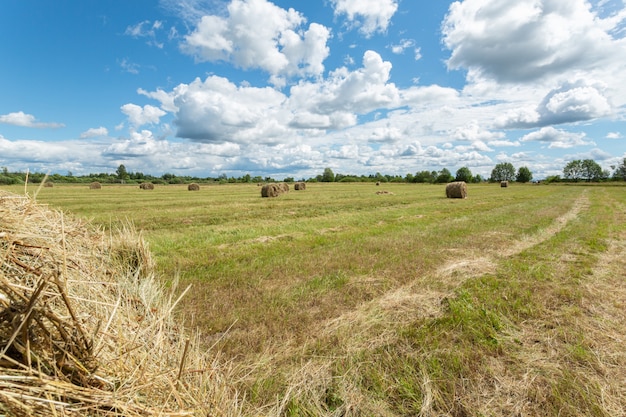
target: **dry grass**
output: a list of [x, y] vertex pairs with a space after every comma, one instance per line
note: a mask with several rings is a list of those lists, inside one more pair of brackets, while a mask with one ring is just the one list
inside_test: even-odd
[[206, 415], [207, 410], [226, 415], [238, 414], [233, 396], [226, 390], [220, 368], [213, 356], [201, 354], [195, 337], [185, 333], [174, 321], [172, 312], [180, 302], [154, 280], [152, 259], [144, 239], [128, 225], [114, 233], [106, 234], [86, 222], [49, 209], [26, 197], [0, 192], [0, 412], [13, 416], [90, 416]]

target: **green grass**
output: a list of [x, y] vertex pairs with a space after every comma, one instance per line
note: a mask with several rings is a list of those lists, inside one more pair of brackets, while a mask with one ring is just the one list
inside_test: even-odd
[[[151, 192], [128, 186], [104, 186], [102, 190], [88, 190], [86, 186], [57, 185], [39, 190], [36, 200], [91, 219], [106, 229], [130, 219], [145, 234], [164, 280], [180, 279], [194, 285], [179, 312], [189, 326], [200, 329], [208, 346], [214, 345], [241, 373], [232, 385], [245, 395], [244, 411], [251, 415], [492, 415], [615, 415], [615, 410], [626, 408], [626, 395], [617, 382], [623, 380], [624, 358], [617, 351], [626, 326], [620, 319], [625, 288], [613, 271], [623, 271], [621, 242], [626, 241], [626, 187], [542, 185], [470, 185], [468, 200], [446, 199], [443, 185], [391, 184], [318, 184], [274, 198], [261, 198], [257, 185], [213, 185], [191, 193], [183, 186], [158, 186]], [[23, 194], [22, 188], [2, 187]], [[394, 194], [377, 195], [380, 189]]]

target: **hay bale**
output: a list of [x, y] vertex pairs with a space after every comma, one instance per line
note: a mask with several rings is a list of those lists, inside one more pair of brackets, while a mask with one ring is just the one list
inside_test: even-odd
[[290, 188], [288, 184], [286, 183], [279, 183], [278, 185], [282, 193], [283, 192], [289, 192]]
[[380, 182], [378, 180], [376, 183], [376, 186], [380, 186]]
[[101, 189], [102, 187], [100, 183], [98, 182], [93, 182], [89, 184], [89, 189]]
[[200, 188], [199, 184], [195, 183], [190, 183], [188, 186], [188, 191], [199, 191], [200, 189]]
[[306, 183], [304, 182], [298, 182], [294, 184], [294, 190], [305, 190], [306, 188]]
[[446, 189], [446, 198], [460, 198], [464, 199], [467, 198], [467, 184], [463, 181], [458, 181], [447, 184]]
[[[81, 219], [39, 205], [28, 197], [0, 191], [0, 376], [0, 415], [21, 416], [108, 416], [189, 415], [208, 406], [214, 409], [233, 409], [218, 384], [223, 384], [220, 370], [211, 366], [216, 361], [203, 354], [199, 343], [189, 343], [189, 338], [174, 321], [172, 313], [180, 299], [176, 300], [154, 275], [154, 264], [145, 241], [129, 224], [107, 232]], [[210, 386], [192, 370], [214, 368], [220, 381]]]
[[503, 188], [504, 188], [508, 187], [509, 183], [508, 181], [501, 181], [500, 185], [502, 189]]
[[278, 197], [281, 193], [281, 188], [279, 188], [278, 184], [272, 183], [263, 186], [261, 190], [261, 196], [264, 197]]
[[139, 185], [139, 188], [145, 190], [154, 190], [154, 184], [149, 182], [144, 182]]
[[47, 182], [44, 182], [43, 186], [48, 188], [52, 188], [54, 185], [54, 183], [50, 181], [45, 181]]

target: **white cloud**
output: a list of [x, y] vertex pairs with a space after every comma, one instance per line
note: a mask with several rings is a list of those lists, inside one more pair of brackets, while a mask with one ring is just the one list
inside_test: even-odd
[[594, 145], [593, 141], [586, 141], [584, 140], [586, 136], [584, 133], [574, 133], [556, 129], [550, 126], [542, 128], [539, 130], [528, 134], [520, 138], [520, 142], [529, 142], [534, 141], [548, 144], [548, 148], [556, 148], [563, 149], [586, 145]]
[[60, 128], [66, 125], [59, 123], [52, 123], [38, 122], [34, 116], [20, 111], [18, 112], [14, 112], [4, 115], [0, 115], [0, 123], [3, 123], [22, 127], [39, 128]]
[[394, 44], [390, 45], [390, 47], [391, 51], [395, 54], [403, 54], [406, 49], [415, 47], [415, 41], [412, 39], [401, 39], [398, 44]]
[[620, 139], [624, 136], [620, 133], [622, 132], [609, 132], [606, 136], [607, 139]]
[[[290, 107], [307, 113], [327, 115], [331, 119], [338, 114], [344, 114], [341, 120], [352, 122], [355, 114], [364, 114], [379, 108], [388, 108], [400, 105], [400, 98], [399, 91], [393, 83], [388, 83], [391, 69], [391, 62], [383, 61], [380, 55], [373, 51], [366, 51], [363, 58], [363, 67], [350, 73], [346, 68], [340, 68], [330, 73], [329, 77], [324, 81], [317, 83], [302, 82], [291, 88]], [[334, 125], [328, 128], [346, 127]]]
[[547, 94], [535, 109], [529, 107], [516, 109], [498, 118], [496, 125], [506, 128], [526, 128], [584, 121], [610, 116], [614, 111], [605, 93], [607, 89], [602, 83], [593, 83], [583, 80], [579, 80], [573, 83], [567, 82]]
[[136, 38], [148, 38], [147, 44], [155, 46], [159, 48], [163, 48], [164, 44], [156, 40], [157, 36], [157, 32], [163, 27], [163, 22], [157, 20], [153, 22], [147, 21], [149, 20], [145, 20], [134, 25], [128, 26], [123, 34]]
[[361, 33], [368, 37], [377, 32], [385, 32], [387, 29], [393, 16], [398, 8], [398, 2], [395, 0], [333, 0], [335, 11], [335, 15], [345, 15], [350, 24], [358, 26]]
[[146, 124], [156, 124], [160, 122], [160, 117], [164, 116], [166, 112], [157, 107], [146, 105], [142, 107], [131, 103], [121, 106], [121, 111], [128, 116], [129, 121], [132, 126], [136, 128]]
[[108, 130], [104, 127], [101, 127], [97, 128], [91, 128], [84, 132], [80, 134], [80, 138], [83, 139], [91, 138], [96, 137], [107, 136], [108, 134]]
[[457, 127], [452, 134], [452, 138], [459, 141], [486, 141], [505, 138], [503, 132], [492, 132], [488, 130], [481, 126], [476, 120], [472, 120], [471, 122], [463, 126]]
[[239, 87], [222, 77], [210, 76], [204, 81], [197, 79], [188, 85], [180, 85], [175, 90], [174, 104], [178, 110], [174, 124], [178, 126], [177, 136], [209, 143], [259, 141], [273, 141], [284, 133], [289, 118], [282, 106], [286, 98], [283, 94], [273, 88]]
[[266, 0], [232, 0], [228, 7], [228, 16], [206, 15], [201, 18], [193, 32], [186, 36], [181, 46], [182, 51], [195, 57], [196, 61], [219, 61], [230, 62], [243, 69], [261, 69], [271, 74], [271, 82], [282, 86], [284, 77], [318, 75], [324, 71], [323, 62], [330, 53], [326, 43], [330, 36], [330, 30], [322, 25], [314, 23], [303, 29], [305, 18], [298, 12], [291, 8], [287, 10], [281, 8]]
[[139, 74], [140, 65], [131, 62], [126, 58], [123, 59], [117, 62], [124, 72], [127, 72], [133, 74]]
[[504, 3], [498, 0], [465, 0], [451, 5], [442, 27], [444, 44], [452, 51], [448, 64], [450, 69], [467, 68], [471, 77], [487, 77], [503, 82], [526, 82], [560, 74], [565, 71], [588, 70], [601, 68], [609, 62], [624, 56], [624, 44], [612, 38], [601, 19], [591, 11], [589, 3], [584, 0], [520, 0], [513, 3]]

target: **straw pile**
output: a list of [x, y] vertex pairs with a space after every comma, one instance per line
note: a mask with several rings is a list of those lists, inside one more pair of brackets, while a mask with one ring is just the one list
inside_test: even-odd
[[102, 188], [101, 183], [97, 182], [93, 182], [89, 184], [89, 189], [100, 189]]
[[463, 181], [458, 181], [447, 184], [446, 189], [446, 198], [460, 198], [464, 199], [467, 198], [467, 184]]
[[200, 354], [195, 339], [190, 340], [173, 321], [172, 313], [180, 298], [174, 300], [154, 278], [152, 260], [146, 244], [140, 235], [129, 224], [109, 235], [84, 221], [72, 218], [38, 204], [29, 198], [0, 191], [0, 415], [21, 416], [128, 416], [233, 415], [237, 407], [232, 403], [215, 358]]
[[145, 190], [154, 190], [154, 184], [152, 183], [146, 182], [139, 184], [139, 188]]

